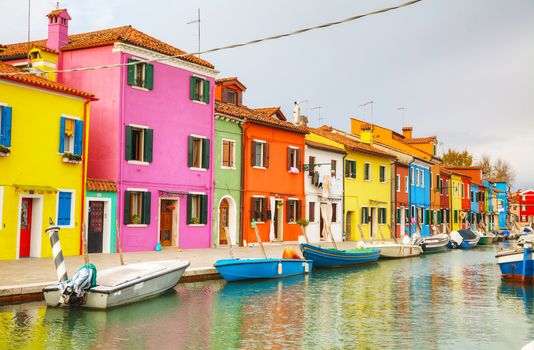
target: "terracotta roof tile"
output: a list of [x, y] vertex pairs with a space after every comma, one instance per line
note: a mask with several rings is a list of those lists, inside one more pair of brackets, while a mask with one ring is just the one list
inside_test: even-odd
[[[4, 75], [0, 76], [1, 79], [11, 80], [39, 87], [58, 91], [87, 98], [94, 98], [93, 94], [72, 88], [49, 80], [38, 76], [33, 74], [22, 74], [18, 75]], [[23, 72], [23, 70], [19, 68], [0, 62], [0, 73], [16, 73]]]
[[232, 104], [216, 100], [215, 103], [215, 113], [227, 115], [238, 118], [243, 119], [249, 116], [254, 114], [254, 111], [245, 106], [239, 106]]
[[109, 192], [116, 192], [119, 190], [118, 189], [114, 181], [108, 180], [87, 179], [87, 189], [88, 191]]
[[[69, 40], [67, 44], [61, 48], [61, 51], [67, 51], [109, 45], [118, 42], [123, 42], [148, 49], [169, 56], [173, 56], [186, 53], [185, 52], [144, 33], [130, 26], [122, 26], [108, 29], [78, 34], [69, 35]], [[8, 49], [4, 52], [0, 53], [0, 61], [14, 57], [26, 57], [29, 50], [35, 46], [42, 47], [46, 47], [46, 39], [44, 40], [39, 40], [26, 43], [8, 44]], [[215, 68], [212, 64], [195, 56], [184, 56], [179, 59], [210, 68]]]
[[423, 144], [435, 142], [437, 138], [435, 137], [437, 136], [432, 136], [428, 137], [420, 138], [414, 138], [406, 139], [402, 140], [406, 143], [411, 144]]
[[216, 84], [220, 84], [226, 82], [235, 80], [239, 80], [238, 79], [237, 77], [226, 77], [224, 78], [220, 78], [215, 80]]
[[66, 9], [57, 9], [52, 11], [46, 16], [49, 17], [57, 16], [66, 11]]
[[490, 182], [502, 182], [506, 183], [507, 181], [506, 179], [502, 178], [494, 178], [490, 179], [486, 179]]
[[275, 114], [280, 117], [285, 121], [287, 121], [287, 119], [281, 110], [282, 109], [278, 106], [273, 106], [275, 107], [256, 108], [255, 111], [270, 117]]
[[346, 152], [344, 149], [334, 146], [317, 142], [311, 141], [309, 140], [305, 140], [305, 144], [310, 147], [320, 149], [332, 151], [338, 153], [346, 154]]
[[454, 170], [482, 170], [482, 167], [478, 166], [463, 166], [447, 165], [447, 169]]
[[303, 134], [308, 134], [308, 128], [301, 126], [296, 125], [290, 122], [280, 120], [266, 115], [256, 111], [253, 115], [246, 119], [251, 122], [269, 125], [276, 127]]

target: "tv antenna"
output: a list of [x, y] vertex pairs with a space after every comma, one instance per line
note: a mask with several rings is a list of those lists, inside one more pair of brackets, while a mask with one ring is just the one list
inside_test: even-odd
[[370, 120], [372, 124], [373, 118], [373, 103], [375, 103], [371, 100], [358, 106], [359, 107], [363, 107], [364, 111], [364, 116], [366, 116], [367, 106], [370, 105]]
[[402, 123], [401, 127], [404, 127], [405, 125], [405, 115], [407, 108], [405, 107], [398, 107], [397, 110], [401, 110], [402, 112]]
[[315, 106], [317, 107], [313, 107], [309, 110], [318, 110], [318, 118], [319, 126], [321, 126], [323, 118], [322, 119], [321, 112], [322, 106]]
[[[197, 20], [192, 21], [185, 23], [188, 24], [192, 24], [197, 23], [198, 25], [198, 52], [202, 51], [201, 50], [201, 19], [200, 8], [198, 8], [197, 11]], [[198, 54], [198, 57], [200, 57], [200, 54]]]

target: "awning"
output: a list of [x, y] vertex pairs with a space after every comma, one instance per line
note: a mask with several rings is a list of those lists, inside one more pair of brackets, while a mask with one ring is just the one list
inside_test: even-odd
[[20, 185], [16, 184], [12, 186], [15, 187], [16, 192], [17, 191], [25, 191], [46, 192], [55, 192], [59, 191], [55, 188], [50, 186], [36, 185]]
[[369, 202], [369, 204], [388, 204], [387, 202], [376, 200], [370, 199]]
[[181, 196], [187, 195], [189, 193], [182, 191], [169, 191], [159, 190], [159, 195], [160, 197], [177, 198]]

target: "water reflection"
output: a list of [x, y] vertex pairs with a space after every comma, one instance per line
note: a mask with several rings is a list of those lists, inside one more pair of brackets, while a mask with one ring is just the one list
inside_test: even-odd
[[[526, 344], [534, 333], [534, 291], [532, 287], [501, 282], [492, 248], [467, 251], [455, 251], [413, 259], [385, 261], [356, 269], [314, 271], [310, 276], [298, 276], [281, 280], [227, 284], [223, 281], [217, 281], [180, 285], [172, 292], [154, 299], [104, 312], [83, 310], [47, 309], [40, 303], [0, 307], [0, 348], [30, 348], [163, 349], [222, 349], [395, 348], [516, 348]], [[514, 332], [499, 332], [498, 329], [508, 329]]]

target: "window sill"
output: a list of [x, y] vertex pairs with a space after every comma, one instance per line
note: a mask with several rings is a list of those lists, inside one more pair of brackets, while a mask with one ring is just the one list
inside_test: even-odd
[[189, 227], [202, 227], [206, 226], [206, 224], [188, 224]]
[[261, 166], [253, 166], [254, 169], [266, 170], [268, 168]]
[[64, 157], [63, 159], [62, 157], [62, 162], [65, 163], [76, 164], [80, 164], [83, 162], [80, 160], [71, 160], [68, 158]]
[[228, 170], [236, 170], [236, 167], [221, 166], [221, 169]]
[[196, 100], [190, 100], [194, 103], [195, 103], [203, 105], [208, 105], [208, 103], [202, 101]]
[[146, 224], [127, 224], [126, 227], [133, 228], [139, 228], [148, 227], [148, 225]]
[[201, 171], [205, 172], [208, 170], [204, 168], [192, 167], [190, 167], [189, 170], [194, 171]]
[[132, 160], [128, 160], [127, 163], [129, 164], [136, 165], [140, 165], [147, 166], [151, 163], [148, 162]]
[[263, 221], [257, 221], [254, 223], [259, 224], [264, 224], [267, 222]]
[[131, 85], [132, 88], [142, 91], [146, 91], [146, 92], [150, 91], [149, 89], [142, 87], [134, 85]]
[[72, 225], [57, 225], [57, 227], [64, 229], [70, 229], [75, 227], [75, 226], [71, 224]]
[[11, 153], [9, 152], [10, 153], [5, 152], [0, 152], [0, 157], [6, 157]]

